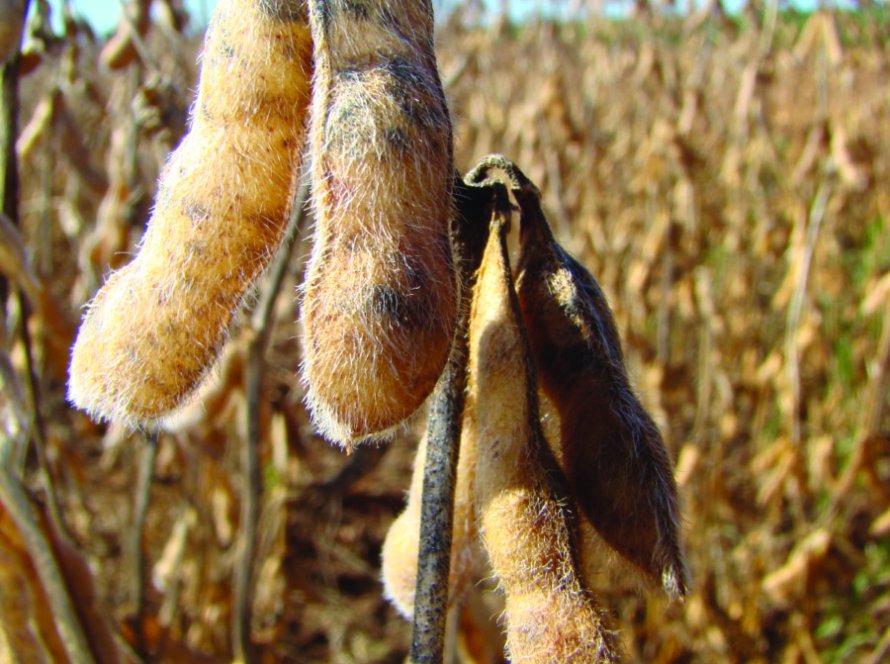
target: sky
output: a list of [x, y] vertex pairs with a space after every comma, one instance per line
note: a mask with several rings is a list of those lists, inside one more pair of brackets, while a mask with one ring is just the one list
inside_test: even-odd
[[[122, 0], [69, 0], [69, 4], [75, 14], [87, 19], [101, 35], [113, 31], [121, 16], [123, 4]], [[186, 4], [196, 24], [204, 25], [217, 0], [186, 0]], [[48, 0], [53, 12], [54, 22], [58, 20], [61, 13], [61, 8], [64, 4], [63, 0]]]
[[[114, 29], [120, 17], [123, 4], [123, 0], [69, 0], [70, 5], [75, 13], [89, 20], [98, 33], [107, 33]], [[217, 0], [184, 0], [196, 25], [205, 25]], [[509, 0], [513, 7], [515, 12], [520, 15], [527, 14], [536, 6], [548, 3], [537, 0]], [[48, 0], [56, 15], [60, 14], [60, 9], [65, 0]], [[494, 7], [500, 7], [500, 0], [482, 0], [485, 4]], [[434, 0], [434, 7], [443, 4], [439, 1]]]
[[[69, 0], [70, 5], [75, 13], [87, 19], [98, 33], [107, 33], [113, 30], [120, 17], [123, 0]], [[217, 0], [186, 0], [185, 3], [190, 11], [196, 26], [205, 24]], [[510, 0], [515, 13], [519, 16], [526, 15], [538, 7], [549, 4], [540, 0]], [[815, 6], [817, 0], [795, 0], [791, 3], [802, 9], [810, 9]], [[60, 15], [60, 9], [63, 4], [63, 0], [48, 0], [56, 16]], [[484, 0], [486, 5], [500, 6], [499, 0]], [[732, 0], [728, 3], [730, 6], [743, 4], [744, 0]]]

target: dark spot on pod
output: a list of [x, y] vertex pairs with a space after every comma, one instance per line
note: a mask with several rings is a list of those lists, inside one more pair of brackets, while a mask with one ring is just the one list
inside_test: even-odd
[[427, 315], [429, 304], [424, 296], [424, 285], [427, 281], [427, 275], [422, 266], [412, 264], [411, 260], [402, 259], [400, 268], [402, 275], [396, 286], [378, 283], [371, 288], [364, 305], [378, 320], [403, 328], [419, 328], [436, 321]]
[[345, 82], [359, 82], [366, 78], [367, 73], [367, 69], [359, 68], [352, 64], [350, 64], [338, 69], [334, 73], [339, 80]]
[[404, 292], [390, 286], [378, 284], [373, 287], [366, 305], [375, 318], [381, 322], [404, 330], [431, 327], [431, 317], [429, 313], [429, 306], [422, 296], [413, 289]]
[[185, 200], [183, 203], [183, 211], [190, 220], [195, 223], [200, 223], [206, 221], [210, 216], [210, 212], [207, 207], [193, 200]]
[[434, 128], [447, 126], [447, 119], [444, 114], [445, 102], [437, 81], [424, 68], [403, 59], [398, 58], [390, 61], [383, 66], [391, 78], [387, 85], [387, 94], [398, 102], [401, 114], [413, 125], [425, 128]]
[[336, 150], [342, 149], [349, 138], [353, 140], [362, 135], [361, 127], [363, 118], [366, 114], [359, 99], [348, 98], [335, 100], [328, 112], [328, 120], [325, 125], [324, 130], [325, 145], [327, 149]]
[[348, 15], [352, 19], [366, 20], [370, 18], [371, 10], [371, 4], [365, 0], [341, 0], [337, 3], [341, 6], [344, 13]]
[[392, 128], [384, 130], [384, 136], [387, 144], [400, 152], [405, 152], [409, 150], [410, 146], [410, 139], [406, 131], [400, 128]]
[[307, 22], [307, 17], [305, 5], [302, 0], [259, 0], [258, 4], [258, 8], [261, 14], [270, 19], [282, 22]]
[[393, 58], [384, 64], [383, 67], [393, 79], [409, 90], [423, 90], [428, 91], [432, 87], [432, 82], [427, 72], [412, 62], [401, 58]]
[[237, 51], [235, 47], [226, 39], [222, 39], [219, 48], [219, 52], [221, 56], [227, 59], [234, 59], [237, 55]]
[[409, 325], [410, 313], [410, 307], [405, 296], [397, 290], [389, 286], [377, 284], [373, 288], [370, 297], [370, 308], [382, 319], [388, 319], [401, 326]]

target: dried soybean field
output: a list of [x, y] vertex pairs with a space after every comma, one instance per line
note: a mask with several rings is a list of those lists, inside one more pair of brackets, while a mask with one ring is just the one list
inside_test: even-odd
[[[490, 151], [506, 154], [537, 183], [558, 239], [595, 275], [612, 305], [636, 389], [664, 432], [679, 482], [691, 591], [684, 605], [674, 605], [616, 572], [606, 557], [594, 591], [618, 632], [628, 662], [878, 662], [890, 657], [890, 81], [890, 20], [882, 10], [866, 12], [668, 18], [649, 14], [626, 20], [476, 24], [459, 11], [438, 26], [437, 55], [455, 127], [455, 163], [463, 171]], [[299, 378], [298, 291], [310, 249], [311, 215], [307, 215], [273, 303], [264, 280], [250, 302], [269, 307], [266, 319], [244, 307], [209, 386], [152, 444], [143, 434], [95, 423], [65, 402], [68, 355], [84, 307], [111, 270], [125, 265], [136, 249], [156, 192], [159, 169], [183, 133], [196, 82], [200, 40], [166, 4], [148, 19], [134, 49], [120, 34], [105, 42], [71, 19], [62, 35], [34, 35], [22, 65], [19, 136], [20, 219], [3, 227], [0, 250], [5, 305], [0, 340], [4, 387], [0, 400], [5, 435], [37, 440], [7, 464], [43, 507], [51, 485], [75, 548], [67, 553], [82, 622], [105, 625], [146, 661], [231, 662], [244, 479], [241, 457], [249, 421], [258, 427], [261, 483], [250, 617], [250, 635], [262, 662], [401, 662], [409, 651], [410, 627], [382, 597], [379, 554], [387, 529], [403, 506], [422, 418], [387, 445], [346, 455], [313, 432]], [[6, 509], [0, 503], [0, 654], [12, 661], [64, 661], [30, 554]], [[482, 569], [477, 588], [461, 607], [453, 640], [460, 662], [502, 662], [498, 596]], [[248, 406], [256, 334], [269, 334], [255, 409]], [[141, 548], [134, 524], [145, 518]]]

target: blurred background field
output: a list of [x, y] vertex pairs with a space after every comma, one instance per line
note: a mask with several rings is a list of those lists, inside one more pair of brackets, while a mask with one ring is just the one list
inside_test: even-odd
[[[557, 236], [596, 276], [612, 303], [637, 387], [664, 430], [681, 488], [685, 538], [693, 588], [685, 606], [670, 606], [657, 595], [605, 572], [596, 591], [619, 629], [629, 662], [875, 662], [890, 660], [890, 240], [890, 15], [883, 5], [801, 14], [759, 2], [727, 15], [717, 3], [691, 14], [640, 2], [625, 20], [610, 20], [577, 1], [557, 21], [531, 19], [516, 24], [468, 5], [456, 8], [439, 26], [438, 57], [456, 127], [456, 162], [463, 171], [490, 151], [509, 155], [538, 185]], [[0, 350], [18, 379], [5, 381], [0, 416], [21, 410], [29, 427], [21, 440], [41, 435], [64, 522], [95, 577], [96, 606], [148, 661], [219, 662], [232, 658], [232, 578], [238, 544], [246, 406], [247, 325], [236, 327], [212, 384], [159, 440], [154, 460], [142, 435], [93, 423], [64, 402], [68, 352], [83, 307], [111, 269], [126, 264], [139, 240], [165, 156], [182, 134], [196, 79], [200, 38], [181, 4], [160, 2], [140, 20], [143, 37], [128, 45], [121, 31], [108, 42], [70, 18], [59, 35], [39, 25], [25, 45], [18, 144], [21, 185], [19, 230], [4, 230], [4, 292], [23, 291], [39, 401], [29, 392], [20, 300], [7, 296]], [[407, 655], [410, 627], [382, 598], [378, 567], [382, 538], [402, 506], [421, 418], [392, 444], [346, 457], [314, 434], [300, 401], [297, 288], [309, 246], [311, 219], [306, 221], [277, 298], [262, 383], [259, 444], [263, 485], [253, 586], [252, 636], [263, 662], [400, 662]], [[499, 662], [498, 605], [484, 582], [462, 612], [457, 638], [464, 661]], [[145, 527], [144, 584], [136, 583], [132, 537], [136, 486], [146, 458], [154, 462]], [[25, 484], [42, 504], [48, 495], [33, 445], [19, 459]], [[0, 561], [2, 580], [34, 575], [10, 538]], [[26, 270], [7, 259], [18, 240], [26, 251]], [[41, 599], [33, 595], [22, 611], [41, 614]]]

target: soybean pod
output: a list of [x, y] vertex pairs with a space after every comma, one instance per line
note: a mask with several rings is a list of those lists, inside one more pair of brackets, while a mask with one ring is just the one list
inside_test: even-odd
[[614, 636], [605, 625], [602, 614], [585, 584], [578, 562], [578, 533], [571, 505], [540, 428], [535, 374], [513, 284], [506, 246], [506, 223], [495, 218], [480, 270], [473, 298], [469, 337], [469, 376], [467, 408], [474, 412], [478, 455], [475, 490], [481, 538], [493, 570], [506, 597], [507, 648], [511, 661], [532, 663], [567, 662], [601, 663], [618, 661]]
[[311, 119], [313, 205], [316, 218], [315, 240], [307, 271], [302, 304], [303, 352], [302, 371], [308, 404], [317, 426], [325, 436], [349, 449], [364, 440], [384, 438], [422, 404], [434, 387], [448, 357], [454, 327], [457, 295], [448, 232], [452, 211], [452, 131], [433, 50], [433, 16], [427, 0], [311, 0], [310, 11], [316, 62]]
[[[660, 431], [632, 389], [625, 365], [619, 334], [605, 296], [593, 276], [557, 243], [542, 212], [538, 193], [528, 188], [514, 191], [521, 209], [521, 250], [517, 291], [541, 387], [558, 419], [559, 437], [553, 443], [580, 514], [608, 545], [664, 589], [671, 598], [681, 598], [686, 594], [687, 578], [680, 538], [678, 496], [671, 461]], [[586, 550], [594, 544], [586, 540]]]
[[193, 394], [220, 352], [235, 311], [280, 244], [291, 206], [293, 186], [299, 170], [309, 102], [311, 73], [311, 36], [304, 7], [299, 0], [219, 0], [206, 36], [197, 99], [192, 109], [189, 132], [169, 158], [161, 174], [155, 206], [135, 260], [111, 275], [90, 304], [77, 337], [70, 366], [69, 399], [96, 417], [140, 425], [171, 413]]

